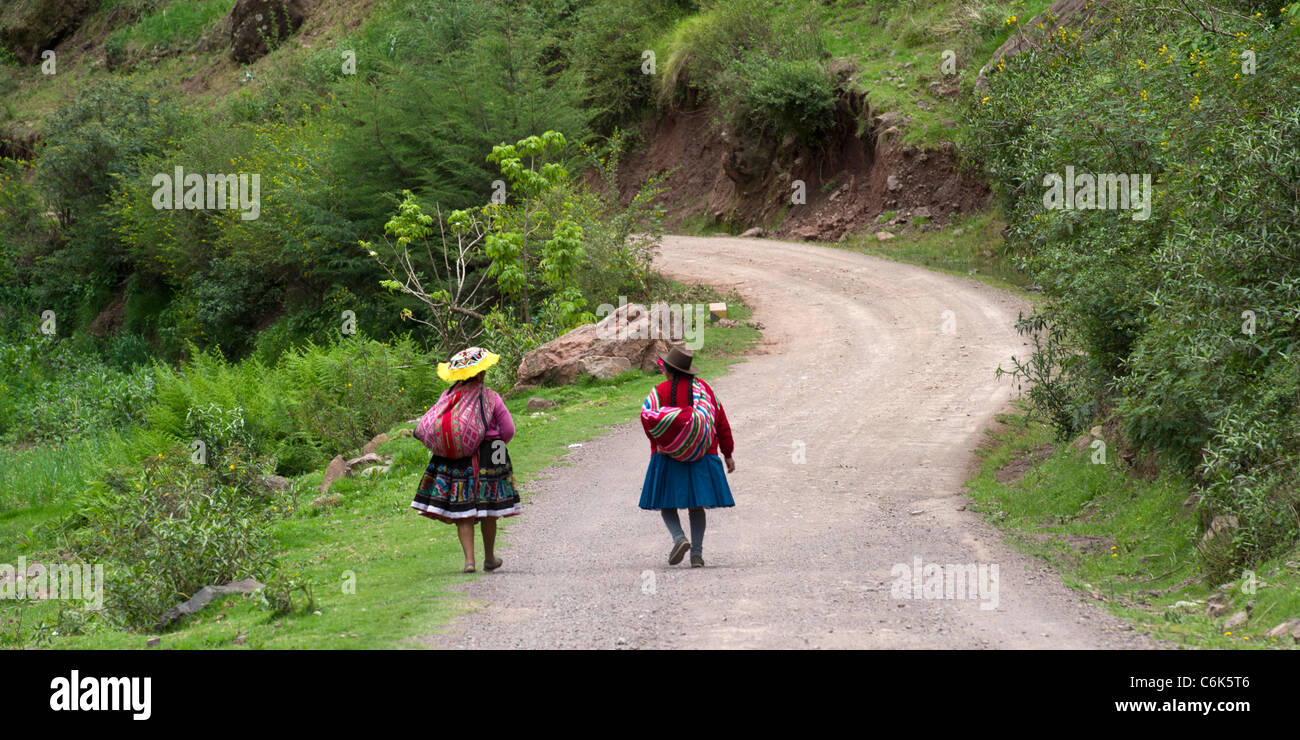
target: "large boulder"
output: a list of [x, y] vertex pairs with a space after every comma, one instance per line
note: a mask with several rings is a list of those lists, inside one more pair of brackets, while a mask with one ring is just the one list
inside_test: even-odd
[[704, 328], [702, 312], [692, 312], [688, 318], [663, 303], [647, 308], [639, 304], [624, 304], [596, 324], [583, 325], [527, 354], [517, 370], [517, 384], [531, 386], [545, 383], [570, 384], [581, 376], [611, 377], [634, 367], [648, 372], [655, 371], [657, 358], [666, 352], [670, 343], [678, 343]]
[[0, 4], [0, 29], [0, 44], [11, 50], [16, 58], [23, 64], [33, 64], [40, 60], [41, 52], [54, 46], [74, 32], [91, 10], [91, 0], [20, 0]]
[[269, 52], [267, 41], [274, 43], [286, 38], [299, 29], [306, 17], [306, 0], [238, 0], [230, 13], [231, 51], [234, 60], [247, 64], [255, 61]]

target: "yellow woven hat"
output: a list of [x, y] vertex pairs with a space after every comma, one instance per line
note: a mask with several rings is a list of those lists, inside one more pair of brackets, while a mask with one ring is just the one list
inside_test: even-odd
[[454, 355], [449, 362], [438, 364], [437, 371], [440, 378], [447, 382], [455, 382], [472, 377], [486, 370], [498, 362], [500, 356], [479, 347], [470, 347]]

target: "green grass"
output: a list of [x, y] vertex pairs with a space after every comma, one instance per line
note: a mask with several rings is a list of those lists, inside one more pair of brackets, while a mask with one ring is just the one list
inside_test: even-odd
[[[991, 432], [988, 446], [981, 450], [981, 468], [968, 483], [977, 510], [1006, 533], [1009, 543], [1054, 565], [1067, 583], [1154, 636], [1196, 647], [1244, 649], [1294, 647], [1290, 638], [1268, 638], [1265, 633], [1279, 623], [1300, 613], [1300, 551], [1254, 566], [1254, 581], [1245, 573], [1229, 584], [1204, 583], [1196, 549], [1199, 533], [1194, 512], [1182, 506], [1192, 487], [1187, 480], [1165, 474], [1147, 482], [1120, 468], [1111, 450], [1104, 464], [1093, 464], [1091, 448], [1078, 453], [1053, 441], [1049, 428], [1018, 413], [1000, 416], [1004, 429]], [[999, 483], [996, 471], [1023, 457], [1038, 461], [1020, 479]], [[1204, 601], [1216, 592], [1223, 585], [1229, 610], [1217, 619], [1207, 616]], [[1224, 620], [1254, 601], [1254, 607], [1247, 625], [1234, 630], [1223, 629]]]
[[[996, 3], [988, 0], [867, 2], [860, 0], [842, 0], [822, 5], [823, 26], [831, 55], [851, 59], [858, 69], [857, 87], [866, 93], [874, 114], [893, 111], [911, 120], [902, 130], [902, 143], [925, 148], [956, 139], [964, 124], [958, 101], [971, 90], [978, 71], [1013, 30], [1004, 20], [1015, 15], [1021, 25], [1051, 4], [1051, 0], [1015, 0]], [[930, 93], [930, 82], [945, 82], [947, 76], [942, 66], [946, 49], [952, 51], [961, 93], [954, 99]]]
[[[311, 507], [324, 473], [317, 470], [294, 479], [295, 507], [278, 526], [276, 536], [284, 565], [311, 580], [315, 605], [298, 613], [276, 617], [247, 597], [230, 597], [188, 619], [162, 637], [163, 648], [309, 648], [342, 649], [422, 647], [410, 637], [433, 634], [451, 618], [474, 607], [448, 588], [477, 577], [460, 574], [461, 555], [453, 527], [419, 517], [408, 506], [429, 455], [411, 436], [396, 436], [411, 428], [410, 423], [396, 425], [378, 452], [393, 456], [393, 468], [380, 478], [344, 478], [330, 489], [343, 500], [336, 508]], [[634, 420], [642, 399], [656, 377], [634, 370], [610, 381], [585, 380], [568, 387], [543, 388], [506, 400], [518, 430], [509, 448], [525, 503], [531, 498], [529, 483], [547, 466], [561, 462], [570, 445], [595, 438], [609, 427]], [[83, 635], [60, 629], [60, 611], [76, 606], [51, 602], [0, 601], [0, 645], [82, 649], [143, 648], [151, 635], [91, 625]], [[67, 514], [70, 504], [64, 502], [0, 513], [0, 563], [15, 563], [20, 554], [32, 563], [58, 556], [56, 543], [27, 533]], [[722, 375], [759, 336], [757, 330], [744, 326], [706, 328], [697, 364], [705, 376]], [[727, 299], [731, 317], [743, 321], [751, 312], [733, 295], [721, 295], [709, 288], [664, 281], [654, 293], [671, 302]], [[525, 403], [534, 396], [555, 400], [560, 405], [543, 412], [527, 412]], [[510, 530], [518, 520], [506, 520], [502, 524], [502, 555], [509, 560]], [[345, 592], [345, 580], [354, 576], [354, 593]], [[234, 640], [243, 634], [246, 641], [237, 647]]]
[[[859, 234], [849, 236], [839, 242], [826, 245], [907, 263], [950, 274], [973, 277], [996, 287], [1014, 292], [1022, 296], [1030, 296], [1024, 289], [1030, 285], [1030, 277], [1015, 267], [1005, 253], [1002, 234], [1005, 224], [996, 209], [957, 217], [948, 226], [937, 229], [918, 229], [913, 222], [904, 227], [887, 227], [883, 223], [893, 218], [894, 212], [887, 212], [880, 217], [881, 222]], [[890, 231], [896, 237], [886, 241], [877, 241], [876, 231]]]
[[114, 47], [133, 52], [164, 51], [175, 51], [198, 40], [217, 20], [229, 14], [235, 4], [234, 0], [182, 0], [168, 5], [143, 17], [135, 24], [121, 28], [108, 36], [106, 42], [110, 48]]

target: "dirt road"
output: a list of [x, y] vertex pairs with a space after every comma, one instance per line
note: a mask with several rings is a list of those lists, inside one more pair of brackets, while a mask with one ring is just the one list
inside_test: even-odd
[[[417, 639], [432, 646], [454, 648], [1080, 648], [1146, 647], [1151, 644], [1067, 587], [1038, 561], [1010, 550], [977, 514], [964, 510], [961, 488], [982, 430], [1013, 393], [1009, 382], [995, 380], [993, 368], [1025, 347], [1012, 328], [1021, 300], [976, 282], [834, 249], [764, 240], [667, 237], [659, 266], [672, 275], [737, 288], [766, 327], [759, 353], [712, 382], [735, 430], [737, 471], [729, 477], [738, 506], [708, 513], [704, 569], [666, 565], [670, 539], [657, 514], [636, 508], [649, 452], [636, 418], [570, 454], [570, 465], [551, 469], [533, 484], [537, 493], [506, 531], [505, 568], [468, 585], [465, 594], [483, 608], [453, 622], [446, 633]], [[896, 564], [912, 568], [921, 564], [998, 566], [995, 590], [989, 568], [975, 585], [953, 583], [952, 598], [924, 598], [938, 592], [924, 588], [895, 599]], [[934, 585], [935, 574], [922, 571], [923, 584]]]

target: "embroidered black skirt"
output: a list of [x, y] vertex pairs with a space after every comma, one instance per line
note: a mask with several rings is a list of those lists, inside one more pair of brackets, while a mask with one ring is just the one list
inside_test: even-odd
[[421, 480], [411, 506], [424, 516], [449, 523], [514, 516], [521, 513], [521, 501], [515, 486], [512, 466], [505, 443], [499, 440], [485, 440], [479, 449], [479, 462], [476, 477], [473, 457], [454, 459], [433, 455]]

